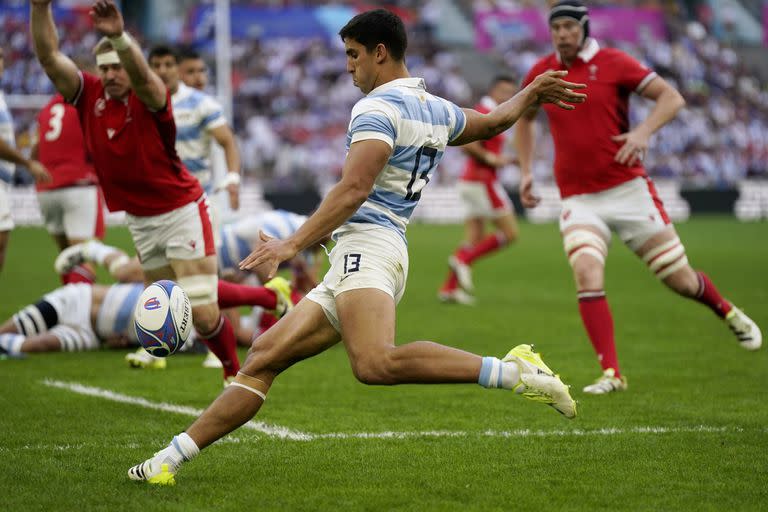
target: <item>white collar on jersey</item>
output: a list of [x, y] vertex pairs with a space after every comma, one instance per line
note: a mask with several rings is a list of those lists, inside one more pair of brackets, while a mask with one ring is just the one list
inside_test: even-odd
[[190, 94], [191, 88], [187, 86], [180, 80], [178, 86], [176, 93], [171, 95], [171, 99], [172, 103], [180, 100], [184, 98]]
[[377, 87], [368, 93], [368, 95], [375, 93], [381, 92], [388, 89], [395, 87], [401, 86], [414, 88], [418, 88], [426, 90], [425, 82], [423, 78], [413, 77], [406, 78], [402, 78], [393, 80], [385, 83]]
[[479, 103], [484, 107], [490, 110], [492, 110], [498, 106], [497, 102], [492, 98], [489, 96], [486, 96], [482, 97]]
[[[598, 42], [593, 38], [588, 38], [582, 48], [577, 55], [580, 59], [586, 63], [593, 59], [600, 49]], [[556, 57], [558, 62], [561, 62], [561, 58], [559, 52], [556, 52]]]

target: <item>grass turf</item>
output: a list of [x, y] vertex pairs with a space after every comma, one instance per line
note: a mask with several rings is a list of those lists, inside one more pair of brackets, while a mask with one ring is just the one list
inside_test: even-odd
[[[627, 393], [594, 398], [579, 391], [600, 373], [578, 317], [571, 278], [554, 225], [522, 225], [520, 244], [476, 264], [477, 307], [439, 305], [434, 295], [446, 271], [445, 259], [461, 236], [460, 227], [415, 225], [410, 228], [411, 273], [406, 295], [398, 309], [397, 342], [429, 338], [483, 354], [501, 356], [516, 343], [535, 342], [549, 364], [570, 383], [580, 404], [580, 417], [571, 423], [549, 409], [500, 391], [488, 391], [475, 386], [437, 386], [367, 387], [355, 382], [341, 346], [295, 366], [277, 381], [258, 420], [308, 433], [460, 431], [464, 436], [373, 439], [282, 440], [241, 429], [184, 467], [173, 488], [156, 488], [127, 481], [125, 470], [161, 447], [192, 418], [76, 394], [43, 385], [44, 378], [76, 382], [154, 401], [204, 408], [220, 390], [220, 373], [199, 367], [203, 356], [173, 356], [165, 372], [130, 371], [119, 352], [42, 355], [0, 363], [0, 510], [243, 510], [507, 510], [511, 509], [624, 510], [760, 510], [768, 501], [766, 350], [751, 354], [739, 348], [726, 327], [705, 307], [666, 292], [635, 257], [616, 243], [608, 259], [607, 290], [615, 316], [619, 355], [631, 387]], [[706, 270], [722, 291], [764, 327], [768, 326], [768, 229], [765, 223], [743, 224], [720, 218], [700, 218], [678, 226], [693, 266]], [[5, 268], [0, 276], [0, 316], [5, 318], [58, 284], [51, 269], [55, 248], [41, 229], [19, 229], [13, 232]], [[129, 248], [127, 232], [113, 229], [107, 241]], [[489, 431], [512, 433], [508, 438], [483, 435]]]

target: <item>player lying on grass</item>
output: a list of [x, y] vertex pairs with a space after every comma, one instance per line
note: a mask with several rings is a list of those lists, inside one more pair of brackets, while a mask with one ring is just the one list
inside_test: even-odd
[[[117, 348], [139, 346], [132, 321], [136, 303], [144, 287], [142, 282], [105, 285], [80, 283], [65, 285], [45, 295], [35, 303], [20, 310], [0, 327], [0, 352], [15, 355], [22, 353], [95, 350], [102, 346]], [[243, 306], [258, 306], [274, 308], [278, 302], [274, 291], [260, 287], [252, 287], [253, 295], [244, 296], [236, 303], [220, 304], [222, 309]], [[249, 345], [255, 335], [260, 333], [260, 329], [251, 322], [243, 322], [236, 331], [240, 344]], [[277, 315], [283, 314], [288, 310], [284, 308]], [[194, 332], [191, 339], [199, 339]]]
[[565, 385], [526, 344], [513, 348], [503, 360], [477, 355], [426, 340], [395, 345], [396, 305], [404, 294], [409, 263], [405, 234], [407, 223], [430, 177], [438, 165], [448, 144], [461, 145], [491, 137], [511, 127], [528, 107], [548, 101], [568, 110], [576, 108], [566, 102], [581, 103], [586, 97], [572, 90], [584, 86], [564, 81], [565, 72], [546, 72], [514, 97], [487, 114], [461, 109], [445, 99], [427, 93], [423, 79], [411, 77], [404, 62], [407, 39], [404, 24], [394, 13], [381, 9], [356, 15], [340, 32], [347, 57], [347, 68], [355, 85], [367, 96], [354, 105], [347, 138], [347, 153], [340, 182], [331, 189], [314, 214], [288, 239], [267, 241], [240, 265], [248, 270], [264, 265], [271, 277], [280, 264], [334, 231], [336, 244], [330, 255], [331, 268], [316, 288], [271, 329], [254, 341], [245, 364], [232, 383], [194, 423], [156, 455], [128, 470], [130, 479], [172, 484], [178, 467], [207, 446], [250, 420], [260, 409], [275, 378], [293, 364], [320, 353], [343, 340], [355, 377], [368, 385], [475, 383], [487, 388], [502, 388], [551, 406], [570, 419], [576, 416], [576, 407]]

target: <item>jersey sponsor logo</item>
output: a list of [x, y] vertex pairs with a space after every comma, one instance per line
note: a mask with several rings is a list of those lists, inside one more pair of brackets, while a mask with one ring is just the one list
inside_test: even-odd
[[588, 69], [589, 71], [589, 79], [592, 80], [597, 80], [597, 72], [598, 68], [596, 64], [591, 64]]
[[101, 117], [106, 107], [106, 102], [104, 98], [98, 98], [94, 105], [94, 115], [97, 117]]
[[571, 215], [571, 210], [567, 209], [569, 210], [565, 210], [562, 215], [562, 219], [565, 221], [569, 220], [568, 219]]
[[108, 128], [107, 131], [108, 138], [111, 140], [115, 133], [115, 130], [111, 128]]
[[161, 307], [161, 303], [157, 297], [153, 297], [144, 302], [144, 309], [148, 310], [150, 311], [159, 309]]

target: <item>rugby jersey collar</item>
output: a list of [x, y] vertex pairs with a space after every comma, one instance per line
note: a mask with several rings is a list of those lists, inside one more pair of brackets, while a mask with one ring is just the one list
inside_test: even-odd
[[410, 77], [406, 78], [402, 78], [393, 80], [383, 84], [370, 91], [368, 95], [385, 91], [395, 87], [403, 87], [418, 88], [424, 90], [426, 90], [424, 79], [416, 77]]
[[[593, 59], [600, 49], [599, 43], [593, 38], [588, 38], [582, 48], [577, 55], [583, 62], [587, 63]], [[556, 57], [558, 62], [562, 62], [559, 52], [555, 52]]]
[[181, 81], [179, 81], [179, 85], [176, 93], [171, 96], [172, 102], [176, 102], [188, 96], [191, 88], [187, 86]]

